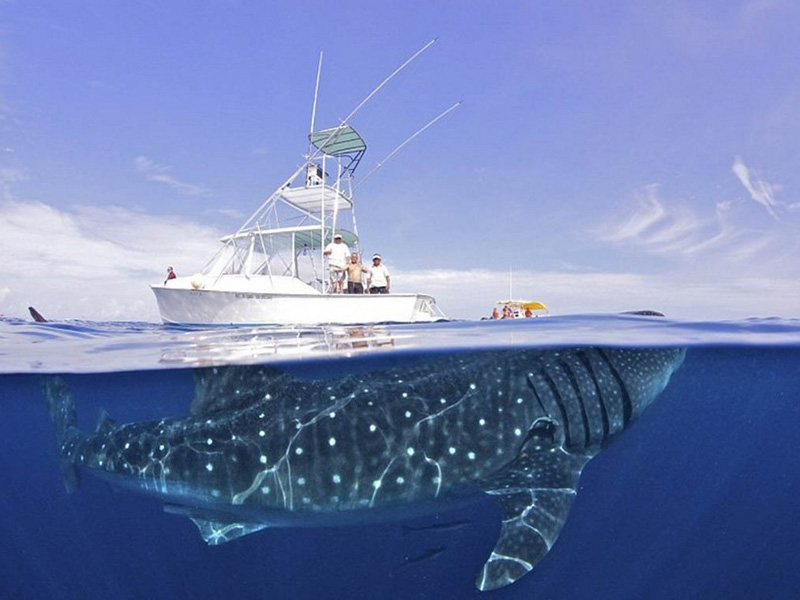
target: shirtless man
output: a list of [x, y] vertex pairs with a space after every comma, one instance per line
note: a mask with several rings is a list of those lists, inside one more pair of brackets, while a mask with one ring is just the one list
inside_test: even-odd
[[347, 289], [347, 294], [363, 294], [364, 290], [362, 281], [364, 275], [368, 273], [367, 268], [359, 262], [357, 253], [353, 252], [350, 257], [350, 262], [346, 265], [345, 269], [348, 278]]

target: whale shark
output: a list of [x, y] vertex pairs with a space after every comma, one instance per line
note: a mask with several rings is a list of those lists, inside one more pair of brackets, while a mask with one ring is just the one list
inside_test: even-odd
[[119, 485], [160, 497], [168, 511], [191, 518], [208, 544], [217, 545], [273, 526], [303, 526], [349, 519], [359, 521], [380, 508], [438, 500], [464, 485], [490, 495], [499, 504], [502, 520], [498, 542], [475, 579], [479, 590], [490, 590], [513, 583], [532, 569], [551, 549], [567, 518], [584, 465], [636, 420], [663, 390], [684, 359], [685, 348], [645, 348], [581, 347], [577, 348], [487, 350], [384, 357], [371, 368], [349, 369], [347, 360], [332, 361], [334, 375], [316, 376], [302, 366], [236, 365], [196, 369], [195, 390], [188, 416], [119, 425], [103, 412], [94, 433], [78, 430], [76, 406], [65, 379], [49, 375], [44, 382], [44, 393], [56, 431], [62, 470], [68, 491], [76, 489], [80, 469]]

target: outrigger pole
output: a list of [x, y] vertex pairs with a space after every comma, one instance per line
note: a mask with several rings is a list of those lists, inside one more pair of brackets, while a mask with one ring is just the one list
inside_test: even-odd
[[353, 191], [359, 188], [370, 176], [383, 167], [383, 165], [403, 148], [430, 127], [443, 118], [452, 111], [456, 109], [463, 101], [459, 101], [437, 116], [392, 150], [383, 160], [378, 162], [373, 169], [368, 172], [364, 177], [360, 178], [359, 182], [353, 187]]
[[[431, 40], [409, 58], [385, 79], [369, 94], [351, 112], [343, 121], [343, 125], [349, 122], [352, 117], [386, 84], [404, 69], [409, 64], [436, 42], [438, 37]], [[322, 144], [323, 148], [327, 140]], [[334, 132], [331, 137], [336, 133]]]

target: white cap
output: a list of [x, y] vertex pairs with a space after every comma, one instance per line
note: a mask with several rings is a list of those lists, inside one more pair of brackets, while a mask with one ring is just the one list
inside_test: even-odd
[[372, 260], [377, 259], [381, 260], [381, 256], [377, 253], [373, 255]]
[[334, 238], [334, 240], [338, 238], [338, 239], [342, 239], [342, 235], [337, 233], [336, 235], [335, 233], [333, 240]]

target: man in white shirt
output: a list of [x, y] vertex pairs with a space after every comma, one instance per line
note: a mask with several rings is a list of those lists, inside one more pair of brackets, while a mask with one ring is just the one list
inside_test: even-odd
[[378, 253], [373, 256], [373, 264], [368, 273], [367, 286], [370, 294], [386, 294], [390, 293], [390, 275], [388, 269], [381, 263], [382, 259]]
[[343, 293], [343, 285], [345, 278], [345, 268], [350, 252], [348, 246], [343, 243], [341, 234], [336, 233], [333, 242], [328, 244], [325, 249], [323, 254], [328, 257], [331, 286], [331, 293]]

